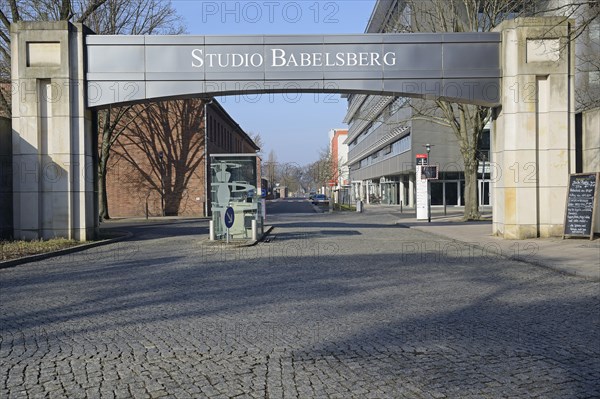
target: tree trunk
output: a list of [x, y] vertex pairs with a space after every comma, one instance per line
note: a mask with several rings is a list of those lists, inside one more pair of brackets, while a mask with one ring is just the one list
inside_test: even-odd
[[165, 216], [178, 216], [181, 202], [182, 198], [182, 195], [173, 192], [165, 195]]
[[167, 184], [165, 195], [165, 216], [178, 216], [185, 189], [184, 181], [186, 172], [185, 165], [180, 165], [177, 162], [174, 172], [174, 181], [171, 187], [171, 174], [167, 174], [167, 178], [165, 184]]
[[110, 154], [110, 142], [109, 125], [110, 127], [109, 119], [110, 111], [107, 111], [107, 115], [106, 115], [102, 133], [102, 144], [100, 149], [98, 171], [98, 185], [99, 207], [99, 217], [100, 221], [110, 219], [108, 205], [106, 182], [106, 177], [108, 162]]
[[183, 198], [183, 188], [177, 188], [175, 187], [172, 189], [167, 188], [165, 194], [165, 216], [178, 216], [180, 211], [181, 202]]
[[106, 182], [106, 176], [108, 157], [108, 152], [101, 151], [99, 159], [98, 174], [98, 185], [99, 207], [99, 215], [100, 221], [110, 219], [109, 212], [107, 195]]
[[473, 156], [464, 156], [465, 164], [464, 174], [465, 176], [465, 182], [464, 199], [465, 203], [463, 220], [467, 221], [468, 220], [480, 220], [481, 216], [478, 204], [478, 192], [477, 183], [478, 185], [477, 167], [478, 163], [473, 153]]
[[[12, 115], [12, 109], [8, 99], [7, 98], [8, 94], [4, 95], [6, 94], [0, 90], [0, 116], [3, 112], [6, 115], [3, 115], [9, 119]], [[10, 101], [12, 102], [12, 98]]]

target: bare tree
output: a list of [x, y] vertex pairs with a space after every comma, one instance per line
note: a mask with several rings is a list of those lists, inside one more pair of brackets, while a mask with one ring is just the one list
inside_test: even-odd
[[109, 108], [98, 114], [98, 122], [101, 140], [101, 147], [99, 148], [98, 169], [98, 185], [99, 207], [99, 217], [103, 220], [109, 219], [108, 199], [107, 194], [107, 174], [110, 156], [112, 152], [111, 149], [120, 136], [135, 120], [145, 109], [145, 106], [139, 106], [134, 108], [133, 106], [119, 107], [115, 107], [109, 106]]
[[[0, 54], [2, 58], [0, 60], [0, 84], [10, 85], [11, 73], [10, 25], [12, 22], [27, 21], [48, 21], [71, 20], [78, 22], [84, 23], [88, 22], [88, 18], [109, 0], [83, 0], [75, 2], [71, 0], [8, 0], [0, 2]], [[11, 90], [0, 90], [0, 114], [7, 116], [11, 115], [10, 100]]]
[[[0, 2], [0, 67], [0, 115], [11, 117], [10, 99], [10, 78], [10, 23], [21, 21], [50, 21], [67, 20], [84, 23], [98, 34], [180, 34], [185, 30], [181, 20], [169, 0], [46, 0], [8, 0], [8, 2]], [[110, 158], [111, 148], [123, 129], [116, 129], [124, 115], [132, 115], [132, 107], [110, 107], [99, 111], [99, 139], [101, 143], [99, 151], [99, 206], [101, 219], [109, 219], [109, 214], [106, 193], [106, 167]]]
[[576, 59], [575, 64], [576, 71], [575, 94], [575, 104], [577, 113], [600, 107], [600, 3], [589, 1], [587, 6], [581, 6], [570, 10], [575, 21], [575, 38], [576, 36], [575, 55]]
[[[509, 0], [476, 1], [466, 0], [432, 0], [423, 2], [415, 0], [407, 2], [407, 10], [398, 13], [395, 19], [389, 21], [390, 25], [385, 30], [412, 32], [466, 32], [489, 31], [504, 19], [509, 14], [515, 12], [514, 5], [515, 1]], [[463, 160], [465, 180], [465, 190], [464, 194], [465, 204], [463, 219], [468, 220], [475, 220], [480, 218], [477, 193], [477, 177], [478, 163], [477, 148], [484, 128], [491, 116], [491, 110], [487, 107], [465, 104], [456, 104], [442, 100], [437, 100], [432, 103], [428, 101], [410, 101], [413, 119], [424, 118], [438, 124], [451, 128], [457, 140]]]
[[308, 192], [312, 190], [315, 186], [315, 185], [311, 176], [310, 171], [310, 164], [306, 164], [308, 165], [303, 165], [301, 168], [300, 174], [299, 183], [304, 192]]
[[278, 178], [277, 173], [277, 158], [273, 149], [269, 153], [267, 161], [263, 163], [262, 170], [264, 171], [264, 175], [271, 185], [274, 186]]
[[[85, 22], [94, 32], [101, 34], [122, 34], [141, 35], [164, 34], [181, 34], [185, 32], [183, 21], [171, 4], [170, 0], [105, 0], [104, 5], [91, 14]], [[93, 1], [95, 0], [83, 0], [85, 1]]]
[[332, 169], [333, 162], [332, 159], [331, 152], [328, 147], [327, 147], [320, 150], [318, 160], [314, 162], [308, 166], [308, 173], [314, 185], [318, 187], [328, 186], [333, 177], [334, 173]]
[[120, 145], [114, 154], [128, 163], [142, 179], [146, 188], [159, 194], [164, 202], [164, 215], [177, 215], [180, 211], [180, 205], [190, 182], [204, 158], [204, 129], [203, 124], [205, 108], [203, 100], [198, 99], [163, 101], [146, 106], [142, 105], [133, 106], [128, 115], [121, 120], [126, 126], [118, 126], [123, 130], [117, 141]]
[[297, 164], [293, 162], [287, 162], [282, 164], [278, 165], [278, 174], [280, 177], [280, 183], [288, 188], [290, 193], [297, 193], [302, 187], [301, 182], [302, 168]]
[[[91, 29], [98, 33], [109, 34], [137, 34], [141, 35], [158, 34], [180, 34], [184, 32], [184, 28], [179, 17], [169, 1], [153, 0], [107, 0], [105, 5], [90, 16], [88, 23]], [[109, 106], [108, 108], [99, 111], [99, 140], [101, 144], [99, 150], [98, 184], [99, 198], [99, 216], [103, 221], [110, 218], [108, 202], [106, 194], [106, 179], [107, 167], [111, 152], [112, 145], [116, 142], [123, 129], [117, 129], [122, 119], [127, 114], [129, 118], [139, 114], [140, 107], [134, 109], [132, 106], [116, 107]]]
[[254, 143], [259, 147], [259, 152], [258, 150], [257, 154], [261, 159], [263, 155], [263, 151], [264, 141], [260, 133], [253, 133], [251, 132], [248, 134]]

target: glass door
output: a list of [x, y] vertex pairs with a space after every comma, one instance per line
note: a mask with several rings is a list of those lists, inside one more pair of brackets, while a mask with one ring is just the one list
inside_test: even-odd
[[458, 198], [459, 182], [457, 181], [446, 181], [445, 184], [445, 204], [449, 206], [454, 206], [458, 205]]
[[478, 180], [479, 186], [478, 194], [479, 198], [479, 205], [482, 206], [486, 205], [490, 205], [490, 181], [488, 180]]

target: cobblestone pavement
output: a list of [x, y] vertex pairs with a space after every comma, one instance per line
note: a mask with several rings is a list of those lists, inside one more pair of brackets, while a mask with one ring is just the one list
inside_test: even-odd
[[272, 242], [227, 251], [202, 244], [199, 225], [190, 222], [138, 228], [134, 240], [0, 271], [0, 398], [151, 398], [162, 397], [185, 398], [322, 398], [600, 398], [600, 284], [500, 257], [493, 251], [460, 247], [453, 242], [394, 225], [391, 215], [314, 215], [275, 220]]

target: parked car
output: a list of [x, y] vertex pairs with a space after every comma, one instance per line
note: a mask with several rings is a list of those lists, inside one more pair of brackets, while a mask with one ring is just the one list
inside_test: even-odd
[[329, 199], [323, 194], [317, 194], [313, 197], [312, 202], [315, 205], [323, 204], [327, 204], [329, 203]]
[[309, 200], [313, 200], [316, 194], [316, 192], [310, 192], [310, 193], [308, 197]]

